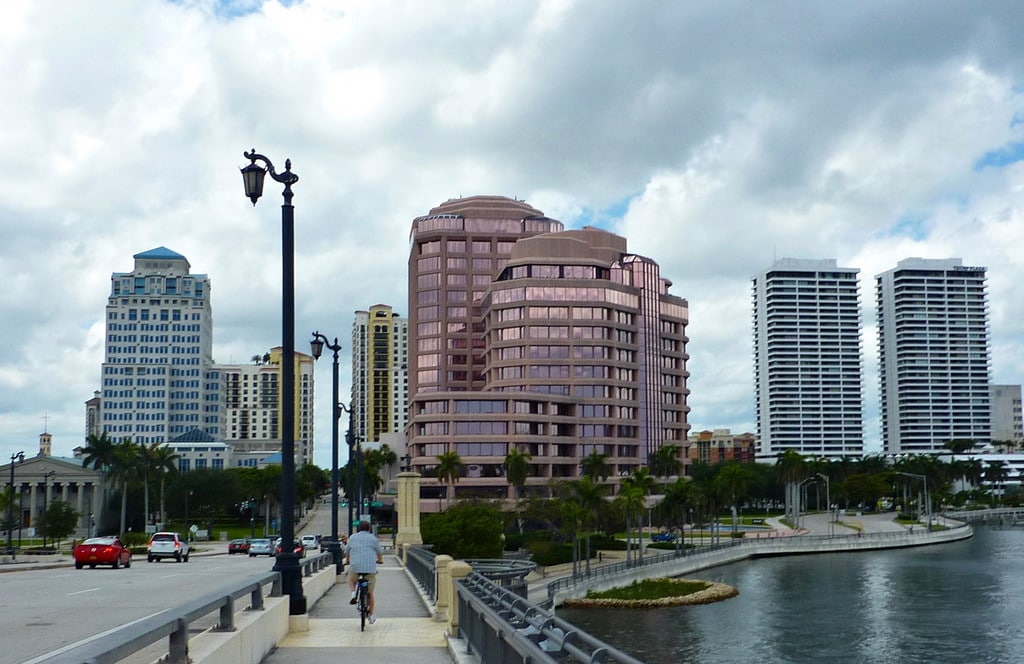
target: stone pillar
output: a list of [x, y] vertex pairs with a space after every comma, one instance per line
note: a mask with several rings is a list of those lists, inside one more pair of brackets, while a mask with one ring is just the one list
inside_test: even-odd
[[449, 585], [450, 589], [451, 597], [450, 617], [448, 621], [448, 630], [450, 635], [455, 636], [458, 634], [458, 606], [457, 595], [454, 584], [469, 575], [472, 571], [471, 565], [463, 561], [454, 561], [448, 566], [450, 574], [450, 581]]
[[30, 494], [29, 498], [30, 520], [29, 526], [33, 528], [37, 527], [39, 516], [37, 504], [37, 495], [39, 492], [38, 487], [36, 483], [29, 483], [29, 488]]
[[436, 573], [435, 584], [435, 620], [442, 622], [449, 620], [452, 599], [452, 587], [449, 567], [453, 561], [453, 557], [443, 554], [435, 557], [434, 561]]
[[419, 489], [421, 475], [415, 472], [403, 471], [398, 474], [398, 493], [396, 501], [396, 510], [398, 521], [397, 532], [395, 536], [395, 546], [399, 547], [404, 544], [415, 545], [422, 544], [423, 540], [420, 532]]

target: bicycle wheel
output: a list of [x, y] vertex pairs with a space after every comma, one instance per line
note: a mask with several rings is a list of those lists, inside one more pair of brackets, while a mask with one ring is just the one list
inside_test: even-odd
[[364, 632], [369, 612], [368, 589], [368, 583], [361, 579], [358, 586], [358, 602], [360, 617], [360, 630]]

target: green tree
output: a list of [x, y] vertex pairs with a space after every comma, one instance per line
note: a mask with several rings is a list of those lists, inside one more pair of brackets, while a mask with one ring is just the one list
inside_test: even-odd
[[570, 514], [574, 518], [578, 518], [580, 527], [585, 531], [585, 573], [590, 575], [591, 545], [591, 537], [595, 527], [609, 507], [605, 497], [607, 490], [606, 485], [597, 484], [586, 476], [578, 480], [564, 483], [567, 495], [566, 503], [578, 505], [580, 511]]
[[655, 513], [666, 523], [679, 532], [680, 536], [676, 541], [676, 547], [677, 551], [686, 544], [682, 541], [685, 534], [685, 525], [687, 521], [687, 517], [694, 505], [697, 488], [694, 482], [684, 477], [680, 477], [673, 483], [666, 487], [663, 498], [654, 508]]
[[143, 466], [142, 457], [142, 446], [136, 444], [126, 437], [120, 442], [115, 444], [114, 448], [113, 457], [109, 464], [107, 472], [113, 481], [120, 486], [121, 498], [119, 535], [123, 536], [127, 531], [127, 500], [129, 483], [136, 480], [140, 479]]
[[521, 451], [517, 447], [512, 447], [508, 452], [504, 460], [503, 465], [508, 482], [514, 487], [515, 494], [517, 498], [521, 497], [521, 493], [527, 479], [531, 473], [531, 468], [530, 463], [533, 457], [529, 453]]
[[150, 470], [160, 478], [160, 499], [159, 512], [161, 521], [166, 522], [168, 518], [166, 510], [165, 493], [166, 480], [168, 476], [179, 473], [177, 463], [179, 456], [172, 448], [166, 445], [155, 445], [150, 448], [149, 456]]
[[436, 476], [440, 482], [446, 485], [446, 502], [447, 506], [451, 506], [451, 496], [452, 490], [462, 474], [464, 467], [460, 456], [455, 451], [448, 451], [435, 457], [438, 461], [438, 465], [436, 469]]
[[669, 444], [661, 447], [653, 454], [650, 460], [650, 468], [651, 472], [654, 476], [663, 478], [667, 480], [674, 475], [679, 475], [683, 467], [683, 463], [679, 458], [680, 448], [674, 444]]
[[[631, 542], [632, 534], [632, 525], [635, 519], [639, 524], [642, 519], [642, 513], [646, 506], [645, 494], [641, 487], [628, 485], [624, 482], [619, 493], [613, 502], [624, 516], [625, 522], [627, 545], [627, 563], [631, 563], [633, 559]], [[642, 547], [642, 542], [637, 545]]]
[[[743, 464], [733, 461], [726, 463], [720, 470], [715, 480], [720, 490], [720, 495], [726, 497], [734, 511], [738, 510], [740, 502], [745, 498], [748, 485], [752, 477], [750, 470]], [[733, 536], [737, 534], [737, 525], [734, 519], [733, 528]]]
[[582, 474], [595, 482], [607, 480], [611, 474], [612, 468], [607, 462], [608, 455], [598, 452], [595, 450], [581, 460], [581, 466]]
[[55, 500], [47, 506], [45, 518], [47, 536], [56, 541], [56, 546], [59, 551], [61, 541], [73, 533], [80, 515], [68, 502], [61, 500]]
[[502, 534], [503, 530], [501, 510], [495, 505], [477, 500], [465, 500], [449, 507], [444, 512], [426, 515], [421, 524], [421, 532], [425, 544], [432, 544], [434, 553], [449, 555], [456, 559], [491, 558], [502, 558]]

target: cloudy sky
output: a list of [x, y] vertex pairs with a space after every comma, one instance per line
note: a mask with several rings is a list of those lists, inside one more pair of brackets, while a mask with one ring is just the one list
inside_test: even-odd
[[[910, 2], [617, 2], [597, 0], [436, 1], [348, 0], [264, 1], [46, 0], [0, 4], [0, 271], [7, 278], [0, 304], [0, 464], [22, 448], [32, 456], [44, 426], [54, 435], [54, 454], [67, 456], [84, 438], [84, 403], [99, 387], [110, 273], [133, 269], [133, 254], [163, 245], [180, 253], [212, 280], [215, 360], [239, 363], [280, 343], [280, 185], [254, 208], [244, 197], [238, 170], [253, 147], [282, 167], [289, 157], [295, 170], [297, 343], [301, 351], [314, 328], [349, 343], [352, 311], [383, 301], [406, 313], [405, 271], [411, 219], [450, 198], [482, 193], [519, 197], [572, 228], [593, 223], [628, 237], [631, 251], [652, 257], [690, 305], [691, 426], [754, 431], [750, 278], [780, 258], [831, 258], [862, 271], [867, 451], [880, 451], [873, 277], [905, 257], [958, 258], [989, 270], [993, 381], [1020, 385], [1024, 376], [1024, 223], [1024, 11], [1018, 3]], [[330, 465], [330, 363], [318, 366], [317, 463]]]

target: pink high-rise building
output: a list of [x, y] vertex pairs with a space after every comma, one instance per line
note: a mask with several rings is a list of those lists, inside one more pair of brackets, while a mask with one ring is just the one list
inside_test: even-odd
[[[408, 436], [413, 467], [424, 475], [423, 498], [440, 498], [447, 490], [435, 480], [436, 456], [454, 450], [466, 466], [465, 474], [454, 487], [456, 497], [511, 498], [502, 463], [513, 447], [532, 456], [528, 491], [547, 494], [551, 478], [578, 478], [582, 459], [594, 452], [606, 455], [614, 479], [630, 473], [664, 444], [677, 445], [684, 460], [687, 432], [685, 327], [688, 320], [687, 301], [668, 293], [670, 285], [652, 260], [627, 252], [626, 239], [595, 228], [565, 231], [562, 225], [522, 201], [481, 196], [449, 201], [414, 220], [409, 266], [410, 406]], [[426, 500], [424, 509], [437, 509], [440, 501]]]

